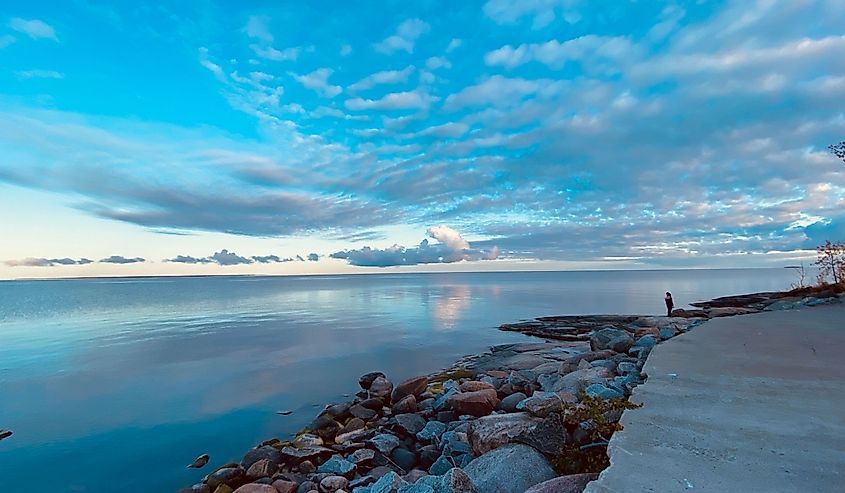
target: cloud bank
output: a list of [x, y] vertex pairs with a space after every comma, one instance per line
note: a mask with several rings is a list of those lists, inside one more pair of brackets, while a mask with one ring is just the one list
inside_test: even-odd
[[58, 266], [81, 265], [91, 264], [93, 261], [86, 258], [75, 259], [69, 258], [54, 258], [50, 259], [46, 258], [34, 258], [30, 257], [19, 260], [10, 260], [5, 262], [6, 265], [12, 267], [49, 267]]
[[429, 237], [439, 242], [432, 244], [426, 238], [417, 246], [408, 248], [396, 245], [383, 249], [373, 248], [366, 246], [360, 249], [347, 250], [336, 252], [330, 255], [331, 258], [346, 260], [350, 265], [369, 267], [382, 267], [425, 264], [452, 263], [463, 261], [494, 260], [499, 257], [499, 248], [494, 246], [485, 251], [472, 249], [469, 243], [456, 230], [444, 225], [429, 228], [427, 232]]

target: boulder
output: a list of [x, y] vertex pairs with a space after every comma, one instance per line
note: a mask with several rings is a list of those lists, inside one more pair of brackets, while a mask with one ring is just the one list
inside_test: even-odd
[[330, 459], [318, 467], [317, 472], [321, 474], [331, 474], [341, 476], [351, 477], [355, 472], [356, 468], [356, 464], [339, 456], [335, 456]]
[[516, 412], [518, 403], [527, 398], [525, 394], [521, 392], [516, 392], [518, 393], [511, 394], [505, 397], [501, 400], [500, 407], [503, 410], [509, 413]]
[[223, 467], [208, 475], [206, 482], [212, 490], [221, 484], [233, 484], [239, 482], [241, 482], [245, 474], [243, 467]]
[[392, 402], [397, 402], [409, 395], [419, 396], [421, 394], [426, 390], [428, 383], [428, 378], [423, 376], [409, 379], [402, 382], [393, 390], [391, 398]]
[[400, 431], [408, 435], [414, 436], [426, 427], [426, 421], [420, 415], [411, 413], [409, 414], [400, 414], [395, 417], [396, 423], [396, 428]]
[[588, 369], [577, 370], [561, 377], [552, 389], [555, 392], [566, 392], [573, 395], [578, 395], [588, 386], [595, 383], [606, 383], [607, 379], [613, 377], [613, 373], [605, 367], [592, 367]]
[[472, 450], [468, 442], [468, 436], [464, 433], [453, 431], [447, 431], [442, 436], [439, 444], [444, 454], [450, 456], [457, 456], [465, 454], [470, 454]]
[[373, 450], [364, 448], [357, 450], [350, 455], [349, 454], [348, 460], [353, 463], [357, 465], [364, 465], [368, 464], [373, 460], [375, 456], [375, 452]]
[[387, 378], [385, 374], [381, 372], [372, 372], [364, 375], [359, 378], [359, 385], [365, 390], [369, 390], [372, 384], [379, 377], [383, 378]]
[[558, 477], [536, 485], [527, 490], [525, 493], [580, 493], [586, 488], [587, 484], [597, 478], [599, 474], [593, 473], [587, 473], [583, 474], [576, 474]]
[[497, 390], [492, 384], [480, 381], [476, 381], [470, 380], [471, 381], [466, 381], [460, 384], [459, 389], [463, 392], [473, 392], [481, 390], [490, 389]]
[[399, 438], [394, 435], [386, 433], [377, 435], [368, 441], [378, 451], [385, 455], [389, 455], [395, 448], [399, 446], [400, 442]]
[[499, 400], [496, 391], [491, 389], [480, 390], [480, 391], [461, 393], [455, 394], [448, 398], [448, 402], [452, 409], [456, 411], [459, 415], [471, 415], [479, 417], [489, 415], [499, 404]]
[[588, 396], [596, 398], [607, 399], [611, 399], [624, 397], [624, 393], [618, 391], [602, 384], [592, 384], [586, 388], [585, 392]]
[[567, 392], [545, 392], [537, 391], [531, 396], [517, 403], [516, 408], [519, 411], [524, 411], [538, 417], [545, 417], [554, 412], [559, 412], [564, 410], [567, 404], [573, 404], [578, 401], [574, 394]]
[[415, 453], [403, 447], [397, 447], [392, 451], [391, 456], [392, 461], [404, 471], [411, 471], [417, 463], [417, 457]]
[[468, 440], [474, 454], [478, 456], [509, 443], [513, 443], [518, 436], [528, 433], [543, 421], [526, 413], [512, 413], [486, 416], [472, 421], [467, 432]]
[[279, 464], [282, 459], [279, 450], [271, 446], [263, 446], [258, 448], [250, 450], [242, 459], [241, 464], [245, 469], [247, 469], [260, 460], [265, 459], [274, 464]]
[[323, 478], [320, 482], [320, 491], [327, 493], [334, 493], [340, 490], [345, 490], [349, 485], [348, 479], [342, 476], [333, 475]]
[[317, 447], [324, 445], [324, 440], [318, 436], [309, 433], [305, 433], [297, 436], [293, 441], [293, 445], [298, 448]]
[[370, 493], [398, 493], [399, 488], [408, 484], [395, 472], [391, 471], [383, 476], [370, 487]]
[[532, 486], [554, 478], [556, 474], [547, 460], [542, 454], [529, 446], [521, 444], [510, 444], [495, 449], [471, 461], [464, 470], [474, 486], [480, 491], [486, 493], [523, 493]]
[[247, 469], [246, 474], [247, 479], [251, 481], [266, 477], [271, 477], [278, 470], [278, 465], [266, 459], [262, 459], [255, 462]]
[[562, 456], [570, 442], [570, 435], [565, 427], [563, 419], [560, 414], [551, 414], [536, 425], [515, 437], [514, 442], [521, 443], [532, 447], [540, 452], [550, 456]]
[[634, 341], [631, 335], [625, 330], [608, 327], [599, 330], [593, 333], [590, 338], [590, 343], [592, 351], [606, 350], [610, 350], [621, 353], [626, 352], [633, 345]]
[[359, 404], [356, 404], [350, 408], [350, 413], [355, 417], [360, 419], [364, 421], [370, 421], [377, 417], [378, 413], [375, 411]]
[[462, 470], [458, 468], [452, 468], [441, 478], [439, 486], [435, 491], [438, 493], [479, 493], [473, 484], [469, 476]]
[[572, 356], [563, 360], [559, 365], [558, 372], [563, 375], [567, 374], [578, 369], [578, 367], [581, 361], [591, 362], [600, 359], [606, 359], [614, 355], [614, 352], [610, 350], [604, 350], [600, 351], [595, 351], [587, 352]]
[[266, 484], [249, 483], [238, 488], [233, 493], [279, 493], [273, 486]]
[[278, 493], [294, 493], [298, 487], [297, 483], [289, 481], [282, 479], [280, 479], [273, 482], [272, 485]]
[[416, 398], [412, 395], [407, 395], [399, 401], [394, 403], [392, 407], [392, 412], [396, 415], [401, 414], [412, 413], [416, 412], [418, 408]]
[[442, 435], [447, 429], [447, 425], [439, 421], [428, 421], [422, 430], [416, 433], [416, 438], [420, 441], [426, 443], [431, 443]]
[[383, 376], [377, 376], [371, 383], [368, 390], [371, 395], [383, 399], [386, 397], [390, 396], [393, 390], [393, 384]]
[[442, 455], [435, 461], [429, 469], [430, 474], [437, 476], [443, 475], [444, 474], [453, 467], [454, 467], [451, 461], [444, 455]]

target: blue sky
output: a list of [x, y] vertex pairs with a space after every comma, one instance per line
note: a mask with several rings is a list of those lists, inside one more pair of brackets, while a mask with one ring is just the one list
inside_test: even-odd
[[845, 139], [845, 2], [793, 1], [596, 2], [565, 0], [450, 2], [174, 2], [160, 6], [76, 0], [57, 2], [4, 2], [0, 21], [0, 278], [148, 274], [352, 272], [391, 266], [411, 270], [449, 269], [624, 268], [781, 266], [797, 262], [824, 239], [845, 239], [845, 167], [825, 147]]

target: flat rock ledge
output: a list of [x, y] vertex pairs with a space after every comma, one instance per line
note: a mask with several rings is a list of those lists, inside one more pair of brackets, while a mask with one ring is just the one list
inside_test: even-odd
[[653, 346], [692, 329], [709, 318], [776, 309], [788, 309], [842, 301], [845, 296], [780, 296], [773, 292], [721, 299], [701, 304], [702, 315], [663, 317], [602, 315], [570, 317], [548, 317], [501, 327], [541, 337], [546, 341], [499, 345], [482, 354], [466, 356], [447, 369], [394, 384], [384, 373], [376, 371], [360, 377], [360, 389], [353, 399], [328, 406], [292, 440], [268, 439], [246, 453], [240, 462], [219, 466], [183, 493], [471, 493], [580, 492], [607, 464], [606, 444], [618, 424], [633, 389], [644, 381], [642, 369]]

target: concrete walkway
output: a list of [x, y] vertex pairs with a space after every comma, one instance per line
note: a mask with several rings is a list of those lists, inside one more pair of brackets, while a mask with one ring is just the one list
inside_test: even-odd
[[648, 381], [634, 390], [632, 401], [645, 404], [642, 409], [625, 412], [622, 422], [626, 429], [613, 435], [609, 448], [612, 465], [584, 490], [593, 493], [620, 492], [718, 492], [722, 493], [823, 492], [845, 493], [845, 304], [790, 311], [780, 311], [712, 320], [655, 348], [645, 366]]

